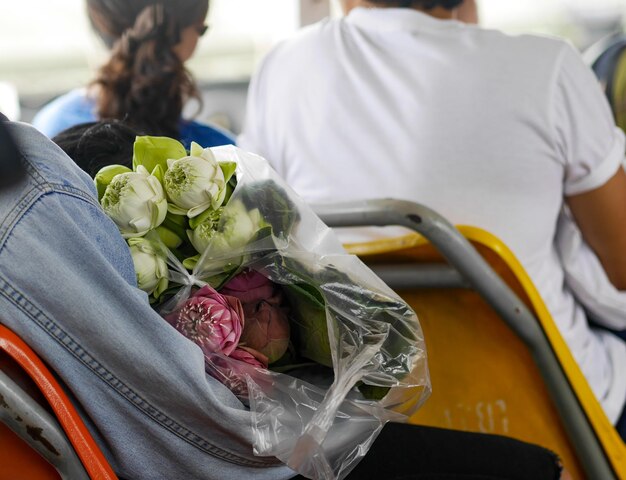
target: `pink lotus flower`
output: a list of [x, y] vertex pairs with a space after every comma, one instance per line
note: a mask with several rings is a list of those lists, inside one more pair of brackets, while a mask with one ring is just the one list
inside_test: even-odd
[[217, 355], [205, 355], [206, 362], [209, 367], [207, 372], [222, 383], [236, 395], [244, 400], [248, 399], [248, 388], [246, 379], [246, 375], [250, 375], [254, 377], [254, 372], [250, 367], [254, 367], [266, 369], [268, 365], [268, 359], [261, 353], [250, 348], [239, 346], [233, 351], [229, 357]]
[[266, 368], [268, 367], [268, 358], [260, 352], [248, 347], [243, 346], [239, 346], [230, 354], [230, 358], [244, 362], [255, 367]]
[[233, 277], [230, 281], [226, 283], [220, 291], [222, 294], [229, 295], [236, 297], [244, 304], [259, 301], [271, 297], [274, 290], [274, 284], [266, 277], [254, 270], [246, 270]]
[[244, 346], [260, 352], [268, 358], [268, 363], [272, 363], [282, 357], [289, 345], [290, 329], [286, 308], [282, 305], [282, 294], [278, 292], [272, 296], [254, 303], [244, 303], [243, 307], [246, 320], [246, 324], [240, 339], [240, 346]]
[[200, 346], [205, 353], [222, 353], [229, 356], [236, 348], [241, 336], [244, 324], [244, 313], [241, 303], [237, 298], [221, 294], [208, 285], [197, 291], [175, 312], [165, 317], [168, 322], [184, 335]]

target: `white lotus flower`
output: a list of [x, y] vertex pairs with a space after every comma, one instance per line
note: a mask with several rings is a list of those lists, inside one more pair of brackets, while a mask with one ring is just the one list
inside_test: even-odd
[[216, 209], [222, 205], [226, 194], [226, 180], [218, 162], [209, 148], [205, 149], [194, 143], [191, 148], [191, 155], [180, 159], [167, 161], [168, 168], [164, 176], [164, 185], [170, 202], [169, 209], [171, 213], [187, 215], [190, 219], [210, 208]]
[[208, 215], [206, 219], [196, 226], [196, 228], [191, 230], [187, 230], [187, 234], [190, 241], [197, 252], [202, 253], [207, 248], [214, 237], [218, 234], [217, 229], [222, 214], [223, 208], [219, 208]]
[[221, 227], [222, 234], [231, 248], [237, 248], [242, 247], [251, 241], [257, 232], [262, 228], [268, 225], [262, 217], [258, 208], [248, 210], [242, 202], [238, 200], [228, 204], [228, 208], [224, 213], [224, 220]]
[[[214, 253], [223, 252], [241, 248], [251, 241], [255, 234], [262, 228], [267, 225], [257, 208], [248, 211], [242, 201], [231, 201], [224, 212], [216, 211], [216, 215], [208, 218], [192, 230], [188, 230], [188, 236], [195, 249], [201, 254], [210, 246]], [[218, 230], [219, 218], [223, 217], [222, 223]]]
[[129, 238], [142, 236], [162, 223], [167, 213], [167, 202], [163, 188], [158, 179], [152, 175], [142, 166], [138, 166], [136, 172], [121, 173], [115, 176], [107, 187], [101, 200], [101, 204], [106, 213], [117, 225], [124, 238]]
[[150, 295], [154, 293], [154, 297], [159, 297], [161, 293], [167, 289], [169, 283], [168, 270], [165, 258], [159, 254], [150, 241], [143, 238], [131, 238], [128, 242], [137, 278], [138, 287]]

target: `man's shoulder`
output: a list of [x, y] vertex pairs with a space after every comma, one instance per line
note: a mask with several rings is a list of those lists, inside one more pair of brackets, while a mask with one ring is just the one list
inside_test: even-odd
[[475, 37], [481, 49], [494, 53], [499, 53], [503, 56], [509, 56], [517, 58], [524, 57], [530, 59], [534, 58], [541, 61], [555, 61], [565, 51], [572, 46], [565, 40], [554, 36], [534, 34], [510, 34], [498, 30], [482, 28], [475, 28]]
[[11, 135], [15, 142], [20, 155], [29, 172], [28, 181], [32, 185], [47, 191], [62, 190], [81, 192], [87, 197], [95, 197], [95, 188], [89, 176], [85, 173], [53, 142], [32, 126], [25, 123], [13, 122], [6, 122], [7, 126]]
[[[18, 154], [25, 167], [27, 174], [16, 183], [0, 191], [0, 252], [17, 225], [27, 221], [33, 226], [37, 240], [46, 241], [46, 233], [51, 224], [75, 217], [77, 203], [59, 202], [60, 196], [70, 197], [84, 205], [89, 205], [98, 208], [94, 185], [88, 175], [81, 171], [63, 151], [41, 133], [26, 123], [5, 122], [9, 133], [15, 143]], [[44, 215], [32, 214], [34, 205], [39, 205], [39, 212], [48, 212]]]
[[338, 19], [333, 19], [327, 18], [313, 24], [303, 27], [292, 36], [280, 42], [266, 55], [266, 59], [271, 61], [273, 58], [293, 55], [298, 56], [302, 55], [302, 51], [321, 50], [323, 42], [332, 41], [336, 32], [342, 28], [342, 22]]

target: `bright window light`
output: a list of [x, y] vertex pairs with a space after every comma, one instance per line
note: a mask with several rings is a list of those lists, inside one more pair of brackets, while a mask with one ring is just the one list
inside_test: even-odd
[[[22, 99], [47, 98], [88, 82], [93, 76], [94, 70], [106, 57], [106, 52], [91, 30], [86, 19], [84, 0], [22, 0], [18, 2], [0, 1], [0, 81], [14, 86]], [[279, 41], [292, 35], [299, 28], [300, 16], [300, 0], [211, 0], [211, 10], [208, 21], [211, 26], [209, 33], [202, 39], [197, 52], [188, 64], [200, 82], [246, 81], [264, 54]], [[481, 21], [486, 27], [499, 28], [512, 33], [525, 32], [544, 33], [566, 37], [582, 49], [608, 33], [621, 30], [626, 7], [624, 0], [479, 0]], [[332, 15], [341, 15], [337, 0], [330, 0]]]

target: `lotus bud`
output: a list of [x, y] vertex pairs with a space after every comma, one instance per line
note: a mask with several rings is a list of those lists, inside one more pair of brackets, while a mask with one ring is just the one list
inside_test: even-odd
[[128, 242], [137, 278], [138, 287], [149, 295], [153, 294], [157, 298], [167, 289], [169, 281], [167, 264], [165, 259], [154, 247], [151, 242], [143, 238], [130, 238]]
[[216, 210], [205, 211], [202, 215], [204, 217], [204, 221], [198, 225], [192, 230], [187, 230], [187, 234], [190, 241], [197, 252], [203, 253], [217, 233], [217, 230], [223, 210], [223, 207]]
[[274, 292], [275, 284], [262, 274], [254, 270], [249, 269], [240, 273], [227, 282], [220, 290], [221, 294], [237, 297], [244, 305], [248, 303], [255, 303], [272, 297]]
[[261, 353], [253, 349], [243, 346], [239, 346], [230, 354], [230, 358], [244, 362], [255, 367], [264, 368], [268, 368], [268, 358]]
[[271, 297], [256, 302], [243, 304], [244, 315], [246, 319], [245, 327], [240, 339], [241, 345], [260, 352], [267, 357], [270, 364], [280, 359], [288, 348], [290, 336], [290, 327], [286, 307], [282, 306], [282, 295], [278, 292]]
[[196, 146], [192, 150], [192, 155], [176, 160], [167, 160], [168, 168], [164, 175], [164, 186], [170, 201], [169, 210], [175, 214], [183, 214], [191, 218], [195, 217], [210, 208], [216, 209], [222, 205], [226, 194], [226, 181], [222, 170], [210, 149], [202, 149]]
[[[220, 381], [236, 395], [243, 399], [248, 399], [248, 390], [246, 378], [249, 375], [254, 373], [250, 367], [266, 369], [268, 366], [268, 359], [261, 353], [247, 347], [239, 346], [232, 351], [228, 358], [221, 357], [214, 355], [208, 355], [205, 357], [208, 361], [209, 367], [206, 372]], [[236, 362], [231, 361], [236, 359]]]
[[138, 166], [137, 171], [119, 174], [115, 176], [107, 187], [101, 200], [101, 204], [105, 212], [117, 225], [124, 238], [140, 237], [161, 224], [167, 213], [167, 202], [163, 188], [158, 179], [150, 174], [143, 166]]
[[258, 209], [248, 210], [240, 200], [230, 202], [224, 212], [224, 220], [221, 227], [223, 234], [231, 248], [238, 248], [247, 244], [260, 229], [268, 225], [263, 219]]

